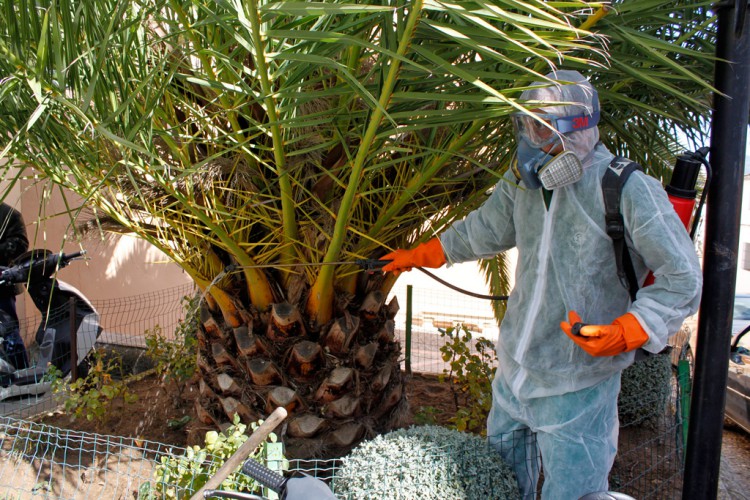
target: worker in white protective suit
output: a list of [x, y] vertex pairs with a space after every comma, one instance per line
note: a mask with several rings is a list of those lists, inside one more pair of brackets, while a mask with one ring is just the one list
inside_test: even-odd
[[[636, 171], [623, 188], [621, 204], [627, 239], [635, 270], [641, 281], [653, 270], [656, 282], [639, 290], [633, 303], [618, 278], [612, 241], [606, 233], [601, 179], [614, 157], [599, 141], [599, 105], [596, 90], [576, 71], [556, 71], [546, 76], [551, 81], [535, 83], [520, 98], [537, 113], [535, 118], [521, 112], [513, 117], [518, 143], [517, 159], [483, 205], [439, 235], [411, 250], [395, 250], [382, 258], [393, 261], [382, 269], [398, 273], [416, 267], [433, 267], [492, 257], [515, 246], [518, 250], [517, 276], [497, 342], [498, 367], [493, 384], [493, 404], [488, 419], [488, 440], [515, 469], [524, 498], [536, 498], [540, 456], [544, 470], [543, 499], [575, 500], [588, 493], [608, 490], [608, 475], [617, 452], [618, 426], [617, 402], [621, 372], [633, 362], [637, 347], [656, 354], [665, 348], [668, 336], [678, 331], [684, 319], [698, 309], [702, 277], [694, 246], [658, 180]], [[571, 326], [582, 322], [588, 325], [576, 332]]]

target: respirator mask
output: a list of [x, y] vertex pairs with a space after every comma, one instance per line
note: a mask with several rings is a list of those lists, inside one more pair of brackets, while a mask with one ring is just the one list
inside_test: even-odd
[[518, 145], [515, 157], [511, 163], [511, 169], [518, 180], [523, 181], [527, 189], [538, 189], [542, 187], [549, 191], [577, 182], [583, 175], [583, 168], [580, 160], [574, 152], [564, 150], [557, 154], [550, 154], [541, 149], [547, 146], [552, 150], [562, 143], [563, 134], [595, 127], [599, 120], [599, 109], [596, 105], [592, 114], [560, 117], [548, 114], [513, 113], [512, 118]]

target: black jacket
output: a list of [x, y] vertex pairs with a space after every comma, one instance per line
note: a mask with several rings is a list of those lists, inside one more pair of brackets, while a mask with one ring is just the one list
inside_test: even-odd
[[0, 266], [9, 266], [13, 260], [28, 250], [29, 244], [24, 221], [20, 212], [4, 203], [0, 203]]
[[[26, 232], [25, 224], [20, 212], [4, 203], [0, 203], [0, 266], [8, 267], [13, 260], [27, 251], [29, 246], [29, 242]], [[0, 298], [12, 297], [23, 292], [23, 288], [19, 286], [5, 286], [0, 288]]]

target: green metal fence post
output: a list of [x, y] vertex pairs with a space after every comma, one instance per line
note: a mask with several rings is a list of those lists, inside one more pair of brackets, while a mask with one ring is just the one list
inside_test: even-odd
[[683, 461], [687, 444], [689, 424], [691, 390], [690, 365], [689, 360], [683, 359], [678, 361], [678, 381], [680, 392], [680, 405], [682, 424], [683, 452]]

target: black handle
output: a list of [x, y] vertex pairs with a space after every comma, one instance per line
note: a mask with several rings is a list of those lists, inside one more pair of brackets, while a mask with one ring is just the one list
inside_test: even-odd
[[580, 332], [581, 328], [588, 325], [588, 324], [580, 322], [576, 322], [578, 323], [573, 324], [571, 330], [573, 335], [577, 336], [581, 336]]
[[62, 268], [67, 267], [71, 261], [81, 257], [86, 254], [86, 250], [66, 254], [62, 253], [58, 254], [54, 254], [50, 255], [49, 260], [49, 264], [55, 267]]
[[68, 254], [64, 254], [62, 257], [62, 260], [66, 260], [67, 261], [75, 259], [81, 257], [86, 254], [86, 251], [81, 251], [72, 253]]
[[280, 495], [284, 489], [287, 479], [254, 460], [250, 459], [245, 461], [242, 467], [242, 472], [246, 474], [264, 486], [269, 488]]
[[360, 267], [369, 272], [374, 272], [382, 270], [382, 267], [393, 261], [391, 260], [365, 259], [358, 259], [354, 261]]

